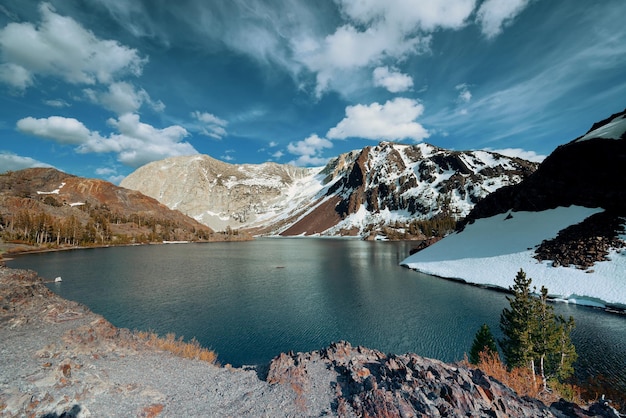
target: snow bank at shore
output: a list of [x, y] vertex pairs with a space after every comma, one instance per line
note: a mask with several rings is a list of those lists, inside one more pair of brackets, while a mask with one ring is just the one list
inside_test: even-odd
[[461, 280], [469, 283], [507, 289], [512, 286], [515, 275], [522, 268], [533, 281], [533, 287], [545, 286], [553, 297], [567, 302], [602, 307], [609, 305], [626, 308], [626, 252], [611, 251], [608, 261], [596, 263], [591, 269], [583, 270], [572, 267], [552, 267], [551, 262], [540, 262], [533, 258], [534, 250], [543, 240], [553, 238], [561, 230], [603, 210], [574, 206], [535, 212], [510, 212], [478, 220], [467, 226], [463, 232], [453, 234], [425, 249], [406, 258], [400, 264], [415, 270], [436, 276]]

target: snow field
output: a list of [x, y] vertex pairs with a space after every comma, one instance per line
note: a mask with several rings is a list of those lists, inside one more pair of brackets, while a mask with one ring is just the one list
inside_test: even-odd
[[[450, 235], [437, 243], [403, 260], [400, 264], [424, 273], [446, 278], [458, 279], [470, 283], [507, 289], [512, 286], [515, 275], [521, 267], [532, 280], [532, 285], [540, 289], [542, 285], [548, 289], [550, 296], [568, 302], [595, 306], [616, 305], [626, 307], [626, 252], [612, 251], [609, 255], [610, 260], [598, 263], [586, 271], [572, 267], [552, 267], [551, 262], [540, 262], [533, 258], [535, 248], [544, 240], [554, 238], [560, 230], [582, 221], [603, 209], [569, 206], [538, 212], [510, 212], [479, 220], [467, 226], [464, 231]], [[506, 219], [509, 214], [513, 217]]]

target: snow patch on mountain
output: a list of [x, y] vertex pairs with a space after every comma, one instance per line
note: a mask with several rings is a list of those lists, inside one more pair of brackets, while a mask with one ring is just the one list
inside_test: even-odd
[[616, 117], [606, 124], [602, 126], [591, 131], [582, 137], [576, 140], [576, 142], [580, 142], [595, 138], [620, 139], [626, 134], [626, 115], [621, 115]]
[[[512, 286], [516, 273], [522, 268], [536, 287], [545, 286], [552, 297], [573, 303], [604, 307], [610, 305], [626, 308], [626, 251], [614, 250], [609, 254], [609, 261], [597, 262], [592, 269], [582, 270], [572, 266], [553, 267], [551, 262], [540, 262], [533, 258], [535, 248], [544, 240], [554, 238], [560, 230], [577, 223], [596, 213], [603, 212], [602, 208], [587, 208], [579, 206], [570, 206], [535, 212], [510, 212], [476, 220], [462, 231], [453, 234], [427, 248], [408, 257], [401, 264], [417, 271], [441, 277], [455, 279], [475, 284], [506, 289]], [[626, 240], [626, 235], [620, 235], [621, 239]]]

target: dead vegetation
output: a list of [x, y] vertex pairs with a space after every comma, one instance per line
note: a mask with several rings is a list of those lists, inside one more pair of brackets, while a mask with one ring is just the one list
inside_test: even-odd
[[165, 337], [161, 337], [157, 334], [153, 332], [137, 331], [134, 333], [138, 339], [144, 342], [149, 346], [160, 350], [170, 352], [180, 357], [203, 361], [212, 364], [217, 363], [217, 354], [213, 351], [201, 346], [199, 342], [194, 338], [189, 341], [184, 341], [183, 336], [176, 338], [175, 333], [168, 333]]

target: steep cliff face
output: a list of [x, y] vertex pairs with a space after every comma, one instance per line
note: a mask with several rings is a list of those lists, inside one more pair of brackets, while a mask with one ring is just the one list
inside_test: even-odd
[[257, 165], [235, 165], [224, 163], [207, 156], [177, 157], [149, 164], [137, 170], [121, 182], [122, 186], [138, 190], [157, 199], [171, 208], [178, 209], [215, 229], [234, 228], [248, 228], [256, 233], [290, 235], [368, 235], [385, 225], [406, 223], [413, 219], [428, 219], [444, 215], [465, 216], [478, 200], [500, 187], [517, 183], [534, 171], [537, 164], [484, 151], [461, 152], [444, 150], [427, 144], [407, 145], [382, 143], [376, 146], [343, 154], [333, 159], [324, 168], [304, 168], [268, 163]]
[[[333, 216], [339, 221], [324, 232], [328, 234], [357, 234], [378, 233], [379, 226], [408, 222], [413, 219], [430, 219], [446, 215], [461, 218], [469, 212], [476, 202], [500, 187], [517, 183], [531, 174], [536, 169], [536, 164], [517, 158], [512, 158], [485, 151], [472, 151], [462, 152], [445, 150], [425, 143], [411, 146], [385, 142], [373, 147], [367, 147], [362, 150], [343, 155], [331, 161], [322, 172], [328, 175], [325, 179], [328, 183], [320, 200], [334, 203]], [[329, 218], [329, 204], [312, 208], [294, 224], [282, 231], [283, 236], [314, 232], [306, 226], [316, 224], [320, 218]]]

